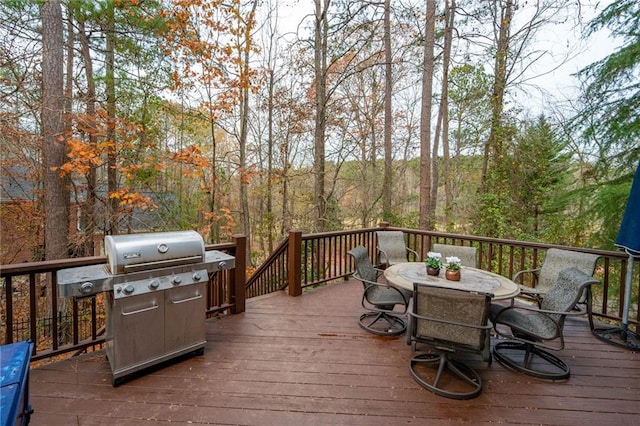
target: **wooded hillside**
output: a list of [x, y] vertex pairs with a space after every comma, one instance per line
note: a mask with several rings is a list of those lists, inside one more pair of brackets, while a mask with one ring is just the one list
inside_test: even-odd
[[[41, 2], [12, 0], [0, 7], [0, 136], [2, 143], [1, 197], [2, 263], [98, 254], [105, 234], [186, 229], [197, 229], [208, 242], [226, 241], [234, 232], [249, 235], [252, 261], [263, 259], [292, 227], [309, 232], [373, 226], [383, 219], [394, 225], [580, 246], [611, 248], [640, 155], [640, 54], [640, 6], [633, 0], [618, 1], [598, 10], [597, 19], [584, 22], [585, 5], [567, 5], [565, 1], [468, 0], [385, 2], [330, 0], [303, 2], [240, 0], [46, 0]], [[588, 41], [589, 33], [604, 29], [622, 39], [619, 49], [579, 73], [583, 93], [561, 104], [550, 92], [543, 108], [531, 100], [544, 89], [528, 85], [534, 68], [541, 74], [553, 53], [541, 44], [541, 34], [566, 23]]]

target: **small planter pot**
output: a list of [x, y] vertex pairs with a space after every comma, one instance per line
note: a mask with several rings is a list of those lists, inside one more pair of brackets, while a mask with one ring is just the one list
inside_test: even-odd
[[440, 268], [435, 268], [428, 266], [426, 266], [426, 271], [428, 275], [433, 276], [438, 276], [440, 272]]
[[460, 281], [461, 277], [461, 271], [459, 270], [446, 270], [445, 273], [445, 277], [447, 280], [454, 281]]

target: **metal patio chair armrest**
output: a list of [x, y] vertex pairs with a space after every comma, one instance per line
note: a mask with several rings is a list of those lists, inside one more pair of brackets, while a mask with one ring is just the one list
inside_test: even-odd
[[[352, 277], [355, 279], [367, 284], [376, 285], [381, 285], [379, 282], [370, 280], [363, 278], [357, 271], [352, 273]], [[374, 278], [378, 279], [383, 273], [383, 270], [377, 269], [379, 268], [373, 268], [376, 272], [376, 277]], [[386, 284], [382, 284], [383, 285], [388, 285]]]
[[[384, 270], [383, 270], [379, 268], [373, 267], [373, 271], [374, 269], [376, 273], [376, 279], [377, 279], [384, 274]], [[359, 275], [357, 271], [352, 274], [352, 275], [355, 279], [367, 282], [372, 282], [372, 281], [364, 279]]]
[[407, 247], [407, 255], [409, 260], [409, 255], [412, 255], [413, 257], [413, 261], [419, 261], [419, 257], [418, 252], [412, 249]]
[[416, 319], [425, 320], [436, 322], [444, 324], [452, 325], [470, 328], [487, 330], [493, 328], [493, 324], [479, 325], [465, 323], [462, 323], [450, 320], [445, 320], [433, 317], [421, 315], [416, 314], [410, 311], [409, 316]]
[[407, 308], [408, 315], [407, 316], [407, 326], [405, 338], [407, 345], [412, 345], [413, 341], [412, 336], [414, 333], [413, 329], [416, 323], [414, 318], [412, 317], [414, 298], [413, 300], [413, 296], [409, 301]]
[[365, 305], [365, 299], [368, 303], [372, 303], [368, 297], [369, 293], [373, 291], [377, 288], [383, 288], [381, 289], [389, 290], [393, 293], [397, 293], [401, 298], [401, 300], [398, 300], [394, 303], [403, 305], [403, 309], [401, 313], [406, 315], [409, 304], [410, 298], [403, 292], [399, 289], [395, 287], [380, 283], [376, 283], [364, 280], [361, 281], [365, 282], [368, 286], [364, 292], [362, 302], [362, 306], [367, 309], [372, 309]]
[[[538, 285], [539, 275], [541, 268], [522, 270], [515, 273], [511, 280], [517, 284], [520, 291], [519, 296], [526, 299], [532, 300], [539, 306], [541, 305], [542, 299], [546, 293], [546, 290], [540, 290], [535, 287], [531, 287], [523, 284], [518, 283], [518, 279], [522, 276], [529, 274], [533, 275], [533, 280], [536, 286]], [[514, 298], [510, 301], [513, 307], [516, 298]]]
[[581, 308], [576, 306], [575, 310], [569, 311], [558, 311], [548, 310], [537, 308], [533, 306], [521, 305], [509, 305], [511, 306], [506, 306], [496, 314], [493, 318], [494, 322], [499, 322], [500, 317], [507, 311], [511, 310], [528, 311], [534, 313], [546, 314], [553, 315], [574, 316], [578, 316], [586, 314], [587, 310]]
[[388, 261], [388, 256], [385, 250], [381, 249], [382, 248], [377, 247], [377, 255], [378, 261], [381, 259], [385, 259], [385, 263], [381, 263], [385, 265]]
[[524, 275], [528, 273], [532, 274], [534, 278], [534, 281], [537, 283], [540, 271], [541, 271], [541, 267], [533, 269], [531, 269], [521, 270], [515, 273], [512, 279], [512, 281], [517, 282], [521, 275]]

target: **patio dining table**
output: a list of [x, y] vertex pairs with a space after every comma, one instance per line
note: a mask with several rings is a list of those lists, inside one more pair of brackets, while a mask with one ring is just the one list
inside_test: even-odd
[[444, 268], [441, 269], [438, 276], [427, 275], [425, 263], [421, 262], [406, 262], [393, 265], [388, 268], [384, 271], [384, 275], [387, 281], [392, 285], [396, 287], [413, 291], [413, 283], [422, 283], [445, 287], [493, 294], [493, 300], [502, 300], [514, 298], [519, 294], [519, 289], [518, 285], [509, 279], [498, 274], [483, 270], [464, 266], [461, 269], [461, 277], [460, 281], [451, 281], [446, 279]]

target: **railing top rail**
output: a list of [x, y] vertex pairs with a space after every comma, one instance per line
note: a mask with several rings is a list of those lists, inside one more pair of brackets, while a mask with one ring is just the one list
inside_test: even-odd
[[302, 240], [312, 239], [316, 239], [332, 237], [356, 234], [361, 234], [375, 231], [381, 228], [363, 228], [361, 229], [344, 230], [336, 231], [332, 231], [317, 233], [312, 233], [302, 234]]
[[455, 234], [451, 233], [435, 231], [426, 231], [407, 228], [393, 227], [386, 227], [383, 229], [394, 230], [399, 230], [407, 233], [414, 234], [427, 235], [440, 238], [461, 239], [480, 242], [500, 244], [512, 246], [536, 249], [544, 249], [555, 248], [590, 253], [613, 258], [625, 259], [629, 256], [622, 251], [618, 251], [597, 249], [551, 244], [531, 242], [526, 242], [515, 240], [479, 236]]
[[[0, 265], [0, 277], [3, 278], [10, 276], [23, 275], [27, 275], [31, 273], [42, 273], [54, 271], [61, 269], [107, 263], [107, 256], [93, 256], [91, 257], [84, 257], [35, 262], [27, 262], [21, 263]], [[221, 244], [206, 245], [204, 250], [229, 250], [235, 248], [234, 243], [225, 243]]]
[[106, 263], [107, 259], [105, 256], [94, 256], [92, 257], [85, 257], [34, 262], [28, 262], [16, 264], [12, 264], [0, 265], [0, 275], [1, 277], [34, 273], [40, 273], [60, 269]]

